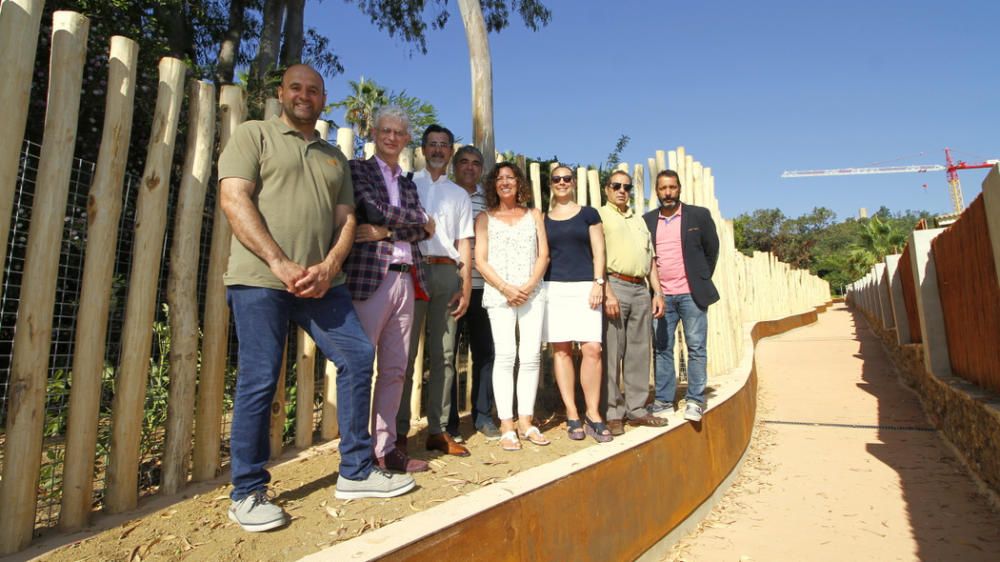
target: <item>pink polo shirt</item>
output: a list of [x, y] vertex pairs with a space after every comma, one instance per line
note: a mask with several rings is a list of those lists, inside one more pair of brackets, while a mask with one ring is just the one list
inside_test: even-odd
[[674, 215], [667, 217], [658, 214], [655, 241], [655, 250], [657, 271], [662, 292], [666, 295], [677, 295], [690, 293], [683, 257], [682, 248], [681, 225], [682, 205], [680, 205]]
[[[401, 168], [398, 165], [392, 168], [376, 155], [375, 158], [378, 164], [387, 188], [390, 206], [401, 207], [401, 200], [398, 179], [402, 172]], [[390, 261], [391, 264], [413, 264], [411, 243], [404, 241], [395, 241], [393, 251]]]

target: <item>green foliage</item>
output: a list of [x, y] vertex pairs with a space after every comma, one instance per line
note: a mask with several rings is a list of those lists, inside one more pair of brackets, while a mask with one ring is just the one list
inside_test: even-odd
[[[354, 3], [370, 20], [378, 29], [387, 31], [391, 37], [400, 37], [423, 54], [427, 53], [426, 34], [429, 29], [443, 29], [449, 19], [448, 0], [355, 0], [345, 0], [349, 3]], [[551, 12], [538, 0], [479, 0], [488, 32], [499, 32], [508, 26], [511, 10], [516, 11], [528, 29], [536, 30], [541, 26], [547, 25], [551, 18]], [[425, 17], [425, 12], [431, 3], [435, 4], [429, 17]]]
[[355, 130], [355, 156], [359, 156], [365, 142], [373, 141], [374, 120], [376, 112], [383, 106], [392, 105], [398, 106], [406, 112], [410, 120], [413, 137], [410, 143], [412, 147], [419, 146], [421, 136], [426, 127], [438, 121], [436, 110], [433, 105], [414, 96], [409, 96], [405, 90], [399, 92], [389, 91], [374, 81], [362, 76], [359, 81], [350, 81], [351, 92], [343, 99], [331, 103], [330, 107], [345, 109], [345, 122]]
[[827, 208], [819, 207], [797, 218], [786, 217], [779, 209], [760, 209], [739, 215], [734, 221], [734, 235], [737, 249], [749, 256], [754, 251], [772, 252], [782, 261], [811, 272], [828, 281], [834, 291], [840, 291], [842, 287], [864, 275], [872, 265], [882, 260], [887, 255], [901, 252], [909, 233], [920, 219], [930, 217], [930, 213], [907, 211], [895, 215], [884, 206], [869, 219], [850, 219], [837, 223], [835, 214]]

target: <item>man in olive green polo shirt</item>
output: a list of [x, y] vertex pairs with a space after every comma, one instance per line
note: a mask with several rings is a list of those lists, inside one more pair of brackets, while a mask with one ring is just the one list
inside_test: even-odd
[[[654, 254], [648, 230], [640, 214], [634, 212], [630, 205], [630, 197], [633, 186], [630, 175], [622, 171], [615, 171], [610, 177], [605, 190], [608, 202], [599, 209], [605, 234], [608, 279], [605, 285], [605, 331], [606, 415], [607, 423], [612, 435], [624, 434], [624, 419], [631, 425], [659, 427], [666, 425], [666, 420], [650, 414], [646, 408], [649, 392], [650, 354], [652, 335], [652, 317], [662, 317], [664, 304], [653, 262]], [[652, 301], [650, 297], [650, 287], [654, 288]], [[624, 395], [618, 384], [620, 380], [624, 388]]]
[[390, 475], [373, 467], [368, 420], [374, 351], [354, 311], [341, 267], [354, 242], [353, 185], [345, 156], [316, 133], [315, 124], [326, 102], [322, 77], [308, 65], [293, 65], [286, 71], [277, 92], [282, 109], [281, 118], [243, 123], [235, 131], [219, 158], [220, 204], [234, 232], [225, 283], [239, 342], [238, 374], [231, 433], [231, 474], [233, 487], [229, 517], [248, 531], [263, 531], [287, 524], [287, 515], [267, 497], [270, 407], [275, 392], [290, 321], [306, 329], [323, 353], [338, 367], [337, 383], [338, 419], [341, 435], [337, 497], [394, 497], [415, 487], [409, 475]]

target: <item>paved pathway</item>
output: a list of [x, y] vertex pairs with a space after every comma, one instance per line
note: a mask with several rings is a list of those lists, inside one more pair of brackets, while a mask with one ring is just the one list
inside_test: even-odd
[[781, 561], [904, 560], [976, 562], [1000, 560], [1000, 513], [992, 509], [950, 448], [932, 431], [915, 395], [901, 385], [878, 339], [869, 331], [863, 319], [839, 305], [820, 315], [817, 323], [762, 342], [758, 352], [760, 394], [758, 434], [738, 481], [698, 529], [675, 546], [668, 560], [701, 561]]

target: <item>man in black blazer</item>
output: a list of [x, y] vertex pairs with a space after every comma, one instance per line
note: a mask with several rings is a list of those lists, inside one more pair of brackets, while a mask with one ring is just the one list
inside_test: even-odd
[[707, 338], [707, 307], [719, 300], [720, 296], [711, 279], [718, 261], [719, 243], [715, 224], [707, 208], [680, 203], [681, 184], [678, 174], [672, 170], [663, 170], [656, 176], [655, 187], [661, 208], [649, 212], [643, 217], [654, 244], [655, 259], [660, 285], [666, 304], [665, 314], [654, 322], [655, 398], [649, 409], [654, 413], [673, 409], [676, 392], [676, 377], [673, 352], [678, 321], [682, 324], [687, 348], [687, 384], [685, 418], [691, 421], [700, 422], [706, 406], [707, 364], [706, 342]]

